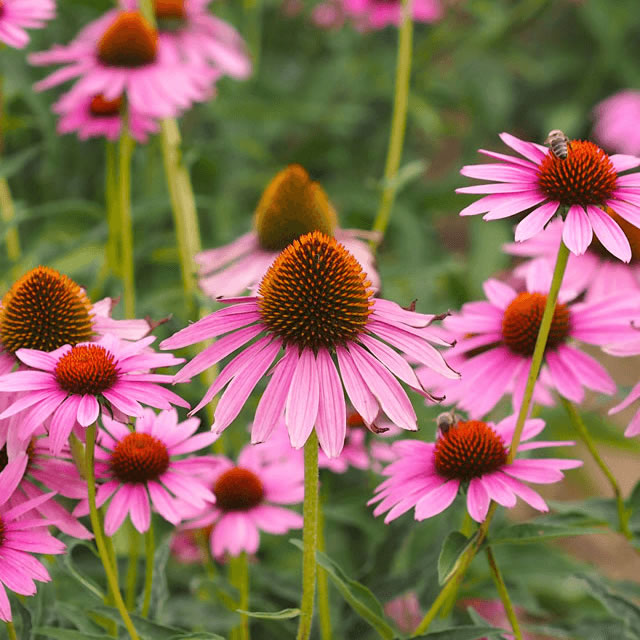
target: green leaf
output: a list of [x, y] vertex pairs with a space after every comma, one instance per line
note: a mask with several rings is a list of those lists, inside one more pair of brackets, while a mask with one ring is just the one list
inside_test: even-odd
[[8, 178], [20, 171], [29, 161], [38, 154], [39, 149], [36, 145], [23, 150], [10, 156], [3, 157], [0, 161], [0, 178]]
[[236, 609], [236, 612], [250, 617], [269, 620], [288, 619], [294, 618], [300, 616], [300, 609], [296, 608], [288, 608], [275, 612], [254, 612], [238, 609]]
[[[395, 637], [395, 633], [391, 626], [385, 621], [382, 607], [372, 592], [364, 585], [348, 577], [338, 565], [323, 552], [317, 551], [316, 556], [317, 564], [325, 569], [330, 578], [347, 603], [351, 606], [354, 611], [377, 631], [380, 636], [386, 640], [391, 640]], [[293, 539], [289, 542], [303, 551], [302, 541]]]
[[89, 634], [84, 631], [80, 631], [72, 629], [50, 627], [45, 626], [35, 628], [36, 633], [52, 640], [113, 640], [112, 636], [108, 634]]
[[508, 631], [491, 626], [472, 626], [468, 625], [464, 626], [453, 627], [437, 631], [420, 636], [416, 636], [414, 640], [428, 639], [429, 640], [478, 640], [481, 638], [499, 638]]
[[[150, 617], [157, 617], [163, 606], [169, 598], [169, 593], [166, 575], [166, 567], [170, 553], [170, 544], [171, 536], [167, 535], [163, 539], [154, 552], [153, 569], [153, 579], [151, 591], [150, 612]], [[141, 607], [144, 597], [144, 592], [139, 595], [139, 603]]]
[[440, 585], [444, 584], [455, 570], [458, 564], [460, 557], [469, 545], [472, 539], [467, 538], [465, 535], [458, 531], [452, 531], [444, 540], [438, 560], [438, 580]]
[[97, 558], [97, 552], [93, 545], [89, 542], [84, 540], [74, 539], [66, 535], [63, 540], [67, 546], [67, 553], [61, 557], [61, 561], [68, 571], [70, 575], [74, 577], [81, 585], [101, 601], [104, 600], [105, 595], [101, 588], [90, 578], [78, 571], [74, 565], [73, 558], [73, 550], [77, 547], [81, 546], [86, 548]]
[[178, 635], [172, 636], [171, 640], [225, 640], [223, 637], [217, 634], [209, 632], [193, 632], [191, 633], [183, 633]]
[[399, 168], [398, 172], [394, 177], [387, 181], [382, 180], [382, 187], [390, 187], [396, 190], [396, 194], [405, 186], [425, 173], [428, 165], [424, 160], [415, 160]]
[[490, 541], [491, 545], [525, 543], [537, 542], [546, 539], [602, 533], [602, 528], [593, 526], [593, 520], [579, 515], [571, 514], [553, 514], [548, 516], [543, 516], [527, 523], [514, 524], [506, 526], [495, 532]]

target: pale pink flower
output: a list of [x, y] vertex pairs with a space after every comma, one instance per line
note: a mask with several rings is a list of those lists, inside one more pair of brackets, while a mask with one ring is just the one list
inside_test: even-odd
[[[611, 340], [615, 343], [603, 349], [608, 353], [615, 356], [625, 357], [640, 354], [640, 330], [636, 321], [633, 325], [633, 336], [627, 336], [627, 340]], [[614, 414], [623, 410], [640, 398], [640, 382], [631, 389], [624, 401], [609, 410], [609, 414]], [[625, 432], [625, 437], [632, 437], [640, 434], [640, 408], [634, 415]]]
[[75, 346], [66, 345], [49, 353], [30, 349], [19, 349], [15, 354], [21, 362], [32, 369], [13, 372], [0, 376], [0, 387], [3, 392], [22, 392], [0, 416], [0, 420], [25, 411], [18, 435], [23, 440], [31, 436], [46, 419], [52, 418], [48, 426], [52, 453], [60, 452], [77, 422], [83, 427], [93, 424], [101, 413], [118, 417], [143, 415], [141, 403], [162, 409], [170, 409], [172, 404], [185, 407], [190, 406], [183, 399], [158, 384], [173, 379], [170, 375], [148, 373], [153, 369], [173, 365], [184, 361], [169, 354], [157, 354], [147, 347], [156, 339], [152, 336], [135, 342], [125, 342], [110, 334], [93, 343], [82, 343]]
[[[134, 527], [142, 534], [150, 528], [152, 507], [165, 519], [175, 525], [195, 510], [200, 510], [216, 500], [207, 485], [207, 479], [199, 474], [217, 460], [211, 456], [183, 457], [210, 445], [216, 438], [211, 432], [194, 434], [200, 423], [200, 419], [192, 418], [179, 423], [175, 408], [157, 413], [145, 408], [137, 419], [133, 431], [126, 425], [103, 416], [104, 429], [99, 429], [95, 454], [96, 480], [100, 483], [96, 495], [96, 503], [98, 508], [111, 499], [105, 515], [105, 534], [112, 535], [118, 530], [128, 514]], [[90, 512], [86, 498], [74, 510], [74, 515], [85, 515]]]
[[428, 327], [437, 317], [406, 310], [393, 302], [373, 297], [366, 276], [353, 256], [332, 238], [314, 231], [296, 240], [278, 257], [262, 280], [257, 296], [226, 299], [227, 308], [217, 311], [184, 329], [162, 343], [160, 348], [179, 348], [218, 336], [224, 336], [203, 350], [174, 377], [176, 382], [186, 381], [237, 350], [242, 350], [220, 373], [194, 411], [203, 407], [227, 385], [215, 409], [213, 429], [219, 434], [236, 418], [252, 391], [277, 360], [269, 382], [258, 404], [252, 428], [252, 442], [257, 443], [267, 439], [284, 414], [292, 446], [302, 448], [315, 425], [321, 446], [329, 457], [338, 456], [343, 448], [346, 430], [346, 408], [343, 385], [354, 408], [368, 425], [375, 425], [381, 411], [399, 428], [417, 430], [416, 416], [408, 396], [397, 379], [427, 398], [410, 365], [392, 347], [449, 377], [458, 377], [431, 343], [449, 345], [435, 338]]
[[608, 207], [633, 226], [640, 226], [640, 173], [620, 174], [640, 165], [640, 158], [627, 155], [608, 155], [592, 142], [576, 140], [569, 141], [567, 159], [559, 158], [546, 147], [519, 139], [507, 133], [501, 133], [502, 141], [523, 156], [522, 158], [484, 150], [479, 152], [501, 161], [497, 163], [464, 166], [460, 172], [467, 177], [488, 180], [492, 183], [456, 189], [458, 193], [488, 194], [462, 210], [460, 216], [484, 214], [484, 220], [496, 220], [528, 212], [515, 229], [515, 241], [522, 241], [537, 235], [561, 208], [567, 208], [562, 235], [565, 245], [575, 254], [582, 255], [592, 242], [594, 232], [604, 247], [616, 257], [626, 262], [631, 259], [631, 248], [623, 230], [604, 209]]
[[387, 616], [393, 620], [400, 631], [407, 634], [411, 634], [417, 627], [423, 617], [418, 599], [415, 592], [412, 591], [388, 601], [384, 606], [384, 611]]
[[45, 566], [30, 554], [34, 553], [49, 554], [62, 554], [66, 546], [50, 534], [46, 528], [52, 523], [32, 513], [35, 509], [51, 498], [52, 494], [45, 494], [12, 507], [7, 504], [21, 480], [29, 458], [24, 454], [14, 458], [0, 473], [0, 522], [2, 534], [0, 538], [0, 556], [3, 560], [0, 564], [0, 619], [4, 621], [12, 621], [11, 607], [5, 588], [24, 596], [36, 595], [36, 587], [34, 580], [48, 583], [51, 579]]
[[195, 256], [195, 260], [200, 266], [200, 286], [204, 293], [214, 298], [221, 296], [236, 296], [248, 290], [254, 291], [275, 259], [293, 240], [306, 233], [318, 231], [334, 236], [358, 261], [376, 290], [380, 284], [374, 257], [368, 244], [363, 241], [373, 238], [371, 232], [352, 229], [342, 229], [337, 226], [337, 215], [321, 185], [311, 180], [305, 169], [301, 165], [294, 164], [277, 173], [267, 186], [256, 208], [254, 229], [225, 246], [204, 251]]
[[[344, 11], [347, 15], [357, 19], [363, 28], [380, 29], [390, 25], [399, 25], [402, 17], [402, 0], [342, 0]], [[442, 8], [440, 0], [412, 0], [412, 17], [415, 22], [422, 22], [429, 23], [439, 20], [442, 16]]]
[[595, 123], [593, 133], [596, 140], [604, 147], [620, 153], [636, 155], [640, 155], [640, 91], [634, 90], [625, 90], [617, 93], [600, 102], [594, 109]]
[[[499, 599], [489, 600], [477, 598], [468, 598], [459, 602], [460, 606], [466, 608], [471, 607], [483, 618], [492, 625], [499, 628], [507, 629], [511, 628], [510, 624], [502, 603]], [[514, 610], [519, 620], [521, 621], [526, 612], [522, 607], [514, 606]], [[523, 640], [534, 640], [534, 636], [523, 631]], [[506, 640], [515, 640], [514, 634], [504, 634], [502, 637]], [[478, 640], [489, 640], [486, 638], [482, 638]]]
[[55, 17], [56, 5], [54, 0], [0, 0], [0, 42], [15, 48], [23, 48], [29, 42], [29, 37], [25, 29], [38, 28], [44, 27], [46, 22]]
[[300, 458], [270, 462], [266, 462], [256, 447], [249, 445], [243, 448], [235, 465], [230, 459], [222, 458], [210, 463], [210, 469], [207, 476], [216, 498], [215, 504], [207, 506], [205, 510], [183, 526], [182, 529], [199, 529], [210, 527], [210, 546], [212, 555], [218, 559], [226, 554], [237, 556], [244, 552], [255, 555], [259, 545], [259, 531], [280, 535], [292, 529], [302, 528], [303, 520], [301, 515], [279, 505], [290, 505], [300, 503], [304, 496], [304, 471]]
[[[385, 524], [415, 507], [415, 520], [422, 520], [439, 514], [452, 504], [462, 486], [466, 489], [466, 502], [469, 515], [478, 522], [485, 520], [491, 499], [508, 509], [516, 505], [517, 496], [539, 511], [548, 511], [548, 507], [539, 494], [526, 485], [523, 481], [545, 484], [557, 482], [564, 477], [562, 471], [583, 465], [581, 460], [551, 458], [539, 459], [516, 458], [510, 463], [506, 462], [516, 422], [516, 416], [512, 415], [495, 424], [477, 421], [458, 421], [431, 443], [415, 440], [401, 440], [392, 444], [399, 458], [382, 471], [387, 479], [375, 489], [376, 495], [368, 504], [380, 503], [373, 509], [376, 516], [386, 512]], [[542, 448], [573, 445], [573, 442], [526, 442], [544, 430], [545, 422], [539, 419], [526, 420], [518, 452]]]

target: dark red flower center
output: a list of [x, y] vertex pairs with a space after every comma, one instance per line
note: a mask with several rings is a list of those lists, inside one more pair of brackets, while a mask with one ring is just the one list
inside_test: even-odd
[[97, 47], [98, 58], [104, 65], [129, 68], [135, 68], [147, 65], [155, 61], [157, 53], [157, 32], [138, 11], [121, 11], [99, 40]]
[[4, 3], [0, 0], [0, 17], [2, 17], [4, 13]]
[[506, 463], [507, 457], [507, 450], [503, 441], [493, 428], [481, 421], [460, 421], [439, 436], [435, 448], [435, 467], [439, 474], [445, 478], [466, 481], [496, 471]]
[[587, 141], [572, 140], [568, 144], [568, 154], [566, 159], [559, 158], [551, 152], [546, 155], [539, 168], [538, 182], [540, 187], [552, 200], [557, 200], [564, 206], [579, 205], [603, 205], [612, 195], [617, 183], [617, 173], [608, 155], [594, 143]]
[[[623, 218], [616, 213], [609, 207], [603, 206], [602, 208], [620, 227], [628, 239], [632, 253], [631, 263], [636, 263], [640, 261], [640, 229]], [[594, 233], [592, 244], [589, 246], [589, 250], [594, 252], [604, 259], [613, 261], [614, 259], [611, 254], [601, 243]]]
[[302, 235], [315, 231], [319, 231], [331, 237], [337, 224], [337, 215], [320, 183], [311, 180], [306, 170], [300, 165], [292, 164], [277, 174], [267, 186], [256, 208], [255, 219], [256, 229], [261, 246], [268, 251], [280, 251]]
[[330, 349], [356, 339], [365, 327], [372, 305], [370, 283], [357, 260], [333, 238], [319, 232], [313, 232], [297, 239], [278, 256], [263, 278], [259, 288], [259, 305], [263, 321], [270, 330], [282, 339], [283, 343], [296, 345], [301, 349], [309, 347], [316, 351], [322, 347]]
[[366, 424], [360, 414], [356, 412], [350, 412], [347, 416], [347, 426], [350, 428], [366, 428]]
[[119, 97], [113, 100], [106, 100], [101, 93], [91, 98], [90, 107], [90, 113], [95, 117], [110, 117], [120, 115], [123, 102], [122, 97]]
[[82, 395], [91, 394], [96, 396], [111, 388], [118, 381], [118, 372], [115, 365], [114, 356], [103, 347], [98, 345], [83, 345], [74, 347], [60, 358], [54, 371], [56, 380], [62, 389], [72, 394]]
[[215, 483], [213, 490], [216, 497], [216, 506], [224, 511], [246, 511], [256, 506], [262, 502], [264, 495], [264, 487], [259, 477], [250, 470], [240, 467], [233, 467], [222, 474]]
[[155, 480], [169, 468], [170, 458], [166, 445], [157, 438], [145, 433], [134, 432], [129, 434], [118, 443], [111, 454], [110, 467], [113, 474], [122, 483], [140, 484]]
[[[503, 341], [512, 352], [524, 356], [531, 356], [533, 353], [547, 298], [545, 294], [523, 292], [516, 296], [506, 309], [503, 316], [502, 327]], [[567, 305], [558, 302], [555, 309], [547, 342], [546, 349], [553, 349], [565, 341], [570, 331], [570, 312]]]
[[16, 281], [4, 297], [0, 309], [0, 340], [7, 351], [13, 353], [21, 348], [25, 348], [52, 351], [66, 344], [74, 345], [88, 340], [94, 335], [90, 313], [91, 303], [82, 289], [71, 279], [50, 268], [40, 266], [30, 271]]

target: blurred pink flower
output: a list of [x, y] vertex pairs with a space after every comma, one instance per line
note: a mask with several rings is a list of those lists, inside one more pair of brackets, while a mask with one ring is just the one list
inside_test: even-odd
[[595, 124], [593, 133], [596, 140], [604, 147], [613, 151], [626, 154], [640, 155], [640, 91], [632, 90], [623, 90], [598, 103], [594, 109]]
[[387, 616], [393, 620], [400, 631], [406, 634], [410, 634], [415, 630], [422, 619], [422, 614], [417, 596], [414, 592], [409, 592], [391, 600], [384, 605], [384, 611]]
[[226, 299], [230, 306], [215, 312], [180, 331], [162, 343], [160, 348], [179, 348], [228, 333], [203, 350], [174, 377], [176, 382], [185, 382], [237, 350], [243, 349], [220, 373], [194, 412], [203, 407], [228, 384], [215, 409], [213, 430], [219, 434], [235, 419], [258, 383], [267, 373], [283, 348], [285, 352], [272, 370], [271, 379], [257, 406], [252, 432], [252, 443], [267, 440], [284, 413], [292, 446], [302, 448], [315, 425], [321, 447], [329, 457], [337, 457], [343, 449], [346, 429], [346, 407], [343, 384], [354, 408], [368, 425], [374, 424], [382, 410], [394, 424], [403, 429], [417, 430], [416, 416], [408, 396], [397, 379], [427, 398], [408, 362], [392, 346], [448, 377], [457, 377], [431, 342], [450, 346], [434, 337], [429, 327], [436, 317], [406, 310], [393, 302], [373, 297], [369, 282], [355, 258], [332, 238], [314, 231], [296, 240], [278, 257], [262, 280], [257, 296]]
[[496, 220], [529, 211], [515, 229], [515, 241], [524, 241], [538, 234], [562, 206], [568, 209], [563, 227], [563, 242], [576, 255], [582, 255], [592, 242], [594, 232], [605, 249], [624, 262], [629, 262], [632, 254], [628, 239], [622, 229], [603, 208], [608, 207], [633, 226], [640, 226], [640, 173], [619, 175], [640, 165], [640, 158], [627, 155], [609, 156], [592, 142], [575, 140], [569, 141], [567, 159], [558, 158], [546, 147], [519, 139], [504, 132], [500, 136], [504, 143], [522, 155], [526, 159], [484, 150], [479, 152], [503, 162], [464, 166], [461, 171], [464, 176], [492, 181], [491, 183], [456, 189], [458, 193], [489, 194], [460, 211], [461, 216], [483, 214], [484, 220]]
[[[538, 511], [549, 511], [542, 497], [521, 481], [546, 484], [557, 482], [564, 477], [562, 471], [581, 466], [583, 461], [551, 458], [541, 459], [517, 459], [507, 464], [507, 457], [517, 418], [513, 414], [496, 424], [477, 421], [458, 421], [445, 432], [439, 434], [435, 443], [428, 443], [417, 440], [401, 440], [392, 444], [399, 458], [382, 471], [387, 479], [375, 489], [376, 495], [368, 504], [380, 503], [374, 509], [374, 516], [387, 512], [385, 524], [415, 507], [415, 520], [422, 520], [439, 514], [452, 504], [461, 486], [467, 487], [466, 498], [468, 514], [478, 522], [485, 520], [491, 499], [507, 508], [514, 507], [518, 496]], [[544, 430], [545, 422], [538, 419], [526, 420], [518, 451], [527, 451], [540, 448], [573, 445], [573, 442], [526, 442]]]
[[45, 27], [45, 22], [55, 17], [56, 5], [54, 0], [0, 0], [0, 42], [15, 48], [23, 48], [30, 41], [25, 29]]
[[[399, 25], [402, 17], [402, 0], [341, 0], [345, 14], [357, 20], [359, 25], [365, 29], [380, 29], [390, 25]], [[440, 19], [443, 13], [440, 0], [412, 0], [412, 16], [414, 21], [430, 23]]]
[[[511, 628], [509, 621], [505, 612], [503, 604], [499, 599], [489, 600], [477, 598], [469, 598], [460, 601], [459, 605], [465, 608], [470, 607], [474, 609], [478, 614], [493, 626], [505, 629]], [[520, 621], [523, 617], [526, 612], [522, 607], [514, 606], [515, 613]], [[523, 632], [522, 634], [523, 640], [534, 640], [533, 635]], [[515, 636], [511, 634], [504, 634], [502, 637], [506, 640], [515, 640]], [[488, 640], [486, 637], [479, 640]]]

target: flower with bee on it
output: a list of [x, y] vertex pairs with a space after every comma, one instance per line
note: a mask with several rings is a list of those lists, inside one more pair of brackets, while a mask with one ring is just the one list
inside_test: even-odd
[[545, 145], [549, 146], [553, 154], [560, 159], [567, 159], [570, 144], [569, 139], [564, 132], [559, 129], [555, 129], [550, 131], [545, 141]]

